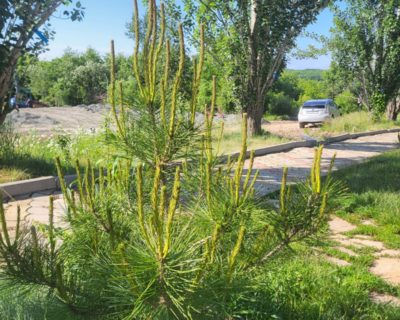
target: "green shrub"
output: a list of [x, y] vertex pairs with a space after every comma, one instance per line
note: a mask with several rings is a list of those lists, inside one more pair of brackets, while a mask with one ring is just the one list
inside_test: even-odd
[[43, 101], [52, 105], [66, 105], [89, 104], [98, 102], [106, 92], [106, 88], [108, 80], [108, 72], [107, 66], [104, 60], [97, 52], [92, 49], [88, 49], [85, 53], [79, 54], [70, 50], [65, 52], [63, 56], [49, 61], [39, 61], [28, 68], [27, 75], [32, 94]]
[[277, 93], [274, 93], [269, 95], [268, 100], [268, 113], [272, 114], [273, 115], [283, 115], [292, 116], [296, 114], [297, 110], [295, 101], [291, 98], [285, 95], [281, 92]]
[[335, 102], [340, 108], [340, 112], [343, 114], [359, 111], [360, 109], [359, 105], [357, 103], [357, 97], [354, 96], [350, 91], [346, 90], [335, 97]]

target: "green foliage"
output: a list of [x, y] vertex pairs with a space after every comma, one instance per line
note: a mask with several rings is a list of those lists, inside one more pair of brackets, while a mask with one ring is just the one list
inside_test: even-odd
[[17, 143], [18, 138], [18, 134], [16, 134], [13, 127], [11, 122], [8, 121], [1, 124], [0, 125], [0, 159], [7, 157], [15, 151], [16, 141]]
[[92, 49], [88, 49], [84, 54], [80, 54], [70, 51], [66, 51], [62, 57], [54, 59], [50, 61], [40, 61], [30, 67], [27, 72], [30, 83], [30, 87], [34, 96], [39, 98], [43, 101], [53, 105], [67, 105], [88, 104], [97, 102], [105, 96], [108, 79], [108, 69], [104, 60], [99, 54]]
[[221, 1], [210, 0], [197, 2], [192, 0], [184, 0], [184, 7], [189, 17], [189, 28], [194, 29], [194, 21], [199, 21], [207, 24], [206, 37], [208, 46], [216, 62], [221, 65], [221, 69], [234, 81], [241, 108], [249, 114], [249, 131], [252, 135], [261, 134], [261, 123], [267, 94], [273, 85], [277, 76], [285, 67], [286, 55], [295, 45], [295, 40], [305, 27], [314, 21], [321, 10], [326, 7], [329, 1], [297, 1], [294, 5], [292, 1], [273, 2], [269, 1]]
[[313, 69], [295, 70], [288, 69], [284, 71], [286, 74], [293, 75], [299, 78], [307, 80], [312, 80], [319, 81], [323, 80], [325, 71], [320, 69]]
[[299, 79], [302, 78], [298, 75], [289, 70], [285, 70], [280, 77], [274, 84], [273, 88], [273, 92], [279, 93], [283, 93], [286, 97], [287, 96], [296, 101], [298, 100], [302, 92], [302, 88], [299, 85]]
[[[111, 77], [110, 100], [116, 129], [107, 131], [107, 141], [115, 147], [120, 158], [111, 165], [95, 166], [89, 161], [83, 171], [78, 160], [75, 164], [77, 178], [72, 187], [66, 186], [60, 159], [57, 159], [57, 169], [66, 205], [66, 220], [69, 229], [59, 229], [54, 224], [52, 199], [50, 201], [49, 224], [24, 230], [17, 222], [16, 236], [11, 237], [7, 229], [4, 212], [0, 204], [0, 221], [2, 225], [0, 252], [3, 260], [1, 276], [14, 283], [22, 282], [31, 287], [39, 285], [54, 293], [59, 300], [78, 312], [116, 319], [169, 319], [176, 318], [221, 319], [232, 318], [247, 312], [247, 308], [238, 302], [251, 288], [248, 283], [272, 258], [291, 244], [312, 237], [326, 222], [331, 208], [331, 200], [342, 191], [339, 185], [330, 178], [330, 171], [326, 180], [320, 178], [322, 148], [315, 149], [315, 160], [309, 179], [294, 190], [287, 182], [288, 169], [284, 169], [279, 208], [271, 208], [267, 200], [259, 197], [253, 188], [259, 173], [253, 171], [254, 151], [247, 163], [247, 115], [243, 115], [242, 142], [239, 155], [224, 162], [218, 157], [219, 149], [213, 142], [213, 122], [216, 109], [217, 85], [213, 77], [211, 98], [204, 112], [204, 124], [196, 121], [199, 89], [204, 60], [204, 33], [201, 27], [201, 47], [197, 62], [193, 66], [192, 97], [187, 103], [181, 100], [183, 72], [185, 53], [183, 30], [179, 27], [180, 44], [178, 68], [171, 77], [170, 62], [170, 43], [165, 38], [164, 6], [157, 15], [155, 1], [149, 1], [146, 34], [141, 46], [138, 39], [140, 32], [136, 0], [134, 26], [136, 45], [133, 60], [133, 69], [138, 90], [134, 105], [129, 107], [116, 101], [117, 84], [115, 74], [116, 66], [113, 42], [111, 48]], [[63, 148], [69, 142], [61, 138]]]
[[296, 102], [291, 97], [287, 96], [282, 92], [278, 92], [280, 93], [273, 93], [268, 96], [268, 103], [269, 107], [267, 112], [274, 115], [284, 115], [293, 116], [295, 115], [297, 110], [296, 106]]
[[365, 111], [358, 112], [353, 112], [331, 120], [331, 121], [326, 123], [321, 127], [322, 135], [324, 135], [324, 132], [333, 133], [343, 133], [362, 132], [374, 130], [390, 129], [399, 125], [399, 123], [386, 120], [381, 118], [379, 119], [374, 119], [371, 114]]
[[67, 134], [60, 131], [49, 138], [45, 138], [33, 133], [29, 135], [20, 135], [12, 130], [4, 135], [4, 139], [0, 141], [11, 146], [9, 149], [4, 148], [0, 154], [0, 181], [3, 183], [13, 181], [57, 174], [56, 168], [54, 162], [54, 158], [58, 156], [61, 160], [63, 169], [68, 175], [74, 172], [74, 159], [78, 158], [85, 163], [87, 159], [91, 159], [95, 163], [104, 166], [112, 164], [115, 160], [113, 156], [115, 150], [112, 146], [104, 144], [104, 137], [103, 133], [95, 134], [89, 134], [81, 132], [74, 134]]
[[302, 93], [299, 99], [299, 103], [300, 105], [307, 101], [307, 100], [318, 99], [324, 99], [329, 98], [326, 90], [326, 86], [324, 82], [320, 81], [311, 80], [299, 79], [299, 87], [301, 88], [302, 92]]
[[[209, 103], [209, 98], [212, 93], [212, 77], [214, 76], [218, 78], [217, 89], [219, 95], [217, 96], [216, 105], [219, 111], [223, 111], [232, 113], [240, 110], [240, 105], [237, 94], [237, 87], [232, 77], [230, 76], [232, 72], [232, 65], [228, 64], [222, 66], [215, 61], [210, 54], [205, 54], [204, 70], [201, 83], [199, 89], [199, 106], [203, 107], [204, 105]], [[203, 111], [201, 108], [199, 111]]]
[[[333, 36], [329, 43], [333, 59], [336, 65], [346, 77], [356, 80], [360, 88], [357, 95], [361, 97], [363, 103], [376, 117], [381, 115], [389, 101], [397, 97], [400, 87], [400, 72], [398, 58], [400, 52], [399, 37], [400, 33], [399, 0], [382, 2], [370, 0], [347, 1], [346, 6], [333, 7], [336, 14], [334, 22]], [[393, 120], [398, 111], [388, 115]]]
[[358, 105], [357, 97], [356, 97], [348, 90], [346, 90], [336, 96], [335, 98], [335, 102], [340, 108], [340, 112], [343, 114], [351, 113], [360, 110], [361, 106]]
[[[34, 55], [44, 51], [47, 44], [42, 38], [51, 38], [54, 33], [48, 21], [51, 16], [59, 7], [72, 5], [76, 6], [69, 10], [64, 10], [63, 14], [73, 20], [81, 20], [83, 16], [83, 7], [79, 1], [67, 0], [43, 0], [45, 1], [29, 0], [18, 1], [12, 0], [3, 0], [0, 6], [0, 13], [1, 17], [0, 26], [0, 124], [4, 121], [7, 113], [11, 111], [8, 104], [8, 97], [14, 78], [14, 74], [18, 60], [24, 53], [28, 52]], [[37, 32], [41, 32], [42, 37], [37, 35]]]
[[370, 102], [372, 107], [373, 113], [372, 113], [375, 120], [379, 120], [379, 119], [383, 113], [386, 107], [387, 102], [386, 99], [385, 94], [381, 92], [373, 92], [371, 98], [370, 97], [371, 102]]

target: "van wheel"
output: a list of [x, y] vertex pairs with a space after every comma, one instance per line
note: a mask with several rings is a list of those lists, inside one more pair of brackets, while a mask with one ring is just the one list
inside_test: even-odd
[[305, 128], [306, 123], [303, 122], [299, 122], [299, 127], [301, 128]]

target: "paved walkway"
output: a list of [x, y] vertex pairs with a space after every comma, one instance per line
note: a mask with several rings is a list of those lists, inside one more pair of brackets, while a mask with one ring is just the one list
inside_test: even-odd
[[[254, 169], [258, 169], [260, 173], [256, 186], [259, 193], [265, 194], [279, 189], [282, 175], [282, 167], [289, 167], [288, 181], [295, 182], [307, 178], [310, 172], [314, 156], [314, 148], [297, 148], [288, 152], [284, 152], [257, 157], [254, 162]], [[399, 147], [397, 133], [384, 134], [360, 138], [327, 145], [324, 149], [322, 163], [322, 172], [326, 172], [332, 158], [335, 153], [337, 154], [335, 165], [335, 169], [341, 168], [347, 166], [363, 161], [368, 158]], [[17, 204], [21, 206], [22, 217], [26, 221], [43, 223], [48, 221], [49, 192], [42, 192], [29, 195], [27, 195], [5, 204], [6, 215], [8, 219], [8, 224], [11, 228], [15, 227], [17, 212]], [[54, 209], [55, 223], [61, 225], [64, 213], [64, 204], [60, 192], [53, 192], [55, 199]]]
[[[314, 148], [297, 148], [288, 152], [265, 155], [255, 159], [253, 168], [258, 169], [260, 173], [256, 186], [257, 190], [262, 194], [266, 194], [279, 189], [282, 176], [282, 168], [285, 167], [289, 168], [288, 173], [288, 181], [293, 182], [297, 182], [305, 179], [309, 176], [314, 157]], [[357, 138], [327, 145], [324, 149], [322, 161], [322, 173], [326, 172], [329, 167], [331, 159], [335, 153], [337, 154], [334, 169], [337, 169], [361, 162], [371, 157], [399, 147], [397, 133], [389, 133], [372, 136]]]

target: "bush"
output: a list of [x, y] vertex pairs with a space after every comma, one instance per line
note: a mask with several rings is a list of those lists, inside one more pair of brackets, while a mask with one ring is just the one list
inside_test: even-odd
[[343, 114], [359, 111], [360, 108], [357, 103], [357, 97], [356, 97], [348, 90], [346, 90], [335, 97], [335, 101], [336, 105], [340, 106], [340, 112]]
[[305, 102], [309, 100], [320, 99], [325, 99], [329, 98], [329, 95], [327, 90], [326, 83], [322, 81], [299, 79], [298, 83], [302, 91], [302, 93], [298, 101], [299, 105], [301, 105]]
[[285, 115], [289, 116], [293, 116], [296, 114], [297, 110], [295, 101], [291, 98], [285, 95], [281, 92], [277, 93], [274, 93], [269, 95], [268, 102], [268, 113], [272, 114], [273, 115], [278, 115], [282, 116]]
[[106, 93], [108, 78], [108, 69], [103, 58], [96, 52], [92, 49], [88, 49], [84, 54], [80, 54], [70, 51], [66, 51], [62, 57], [54, 59], [50, 61], [41, 61], [31, 66], [28, 70], [29, 85], [34, 96], [49, 104], [56, 105], [66, 105], [89, 104], [98, 102]]

